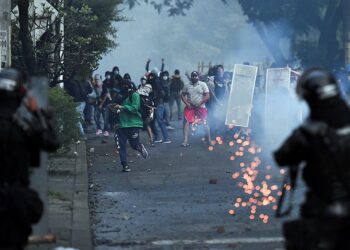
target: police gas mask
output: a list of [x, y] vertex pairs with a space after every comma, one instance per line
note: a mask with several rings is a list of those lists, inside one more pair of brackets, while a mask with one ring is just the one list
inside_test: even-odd
[[196, 84], [199, 80], [199, 76], [198, 72], [194, 71], [191, 73], [191, 82], [192, 84]]

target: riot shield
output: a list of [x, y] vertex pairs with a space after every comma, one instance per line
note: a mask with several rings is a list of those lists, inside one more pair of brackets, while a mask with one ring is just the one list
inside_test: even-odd
[[232, 125], [242, 127], [248, 127], [251, 114], [253, 98], [254, 91], [256, 80], [257, 75], [258, 67], [254, 66], [235, 64], [229, 99], [228, 104], [225, 125]]
[[[47, 234], [49, 232], [48, 227], [48, 215], [47, 211], [48, 205], [48, 171], [47, 167], [48, 155], [46, 152], [40, 152], [40, 167], [32, 169], [31, 180], [31, 187], [38, 192], [40, 197], [44, 204], [45, 209], [41, 219], [39, 223], [33, 227], [33, 235], [38, 235], [42, 236]], [[49, 86], [48, 79], [43, 77], [34, 77], [29, 81], [28, 88], [28, 96], [33, 97], [36, 101], [38, 108], [46, 110], [48, 105], [48, 90]]]
[[47, 109], [48, 103], [48, 92], [49, 86], [48, 79], [44, 77], [33, 77], [29, 83], [28, 86], [28, 95], [34, 97], [37, 102], [38, 108], [43, 109]]
[[265, 112], [264, 116], [265, 124], [265, 135], [273, 144], [277, 144], [281, 142], [289, 133], [291, 129], [291, 121], [292, 117], [291, 112], [291, 104], [292, 100], [291, 89], [291, 68], [268, 68], [266, 75], [265, 98]]

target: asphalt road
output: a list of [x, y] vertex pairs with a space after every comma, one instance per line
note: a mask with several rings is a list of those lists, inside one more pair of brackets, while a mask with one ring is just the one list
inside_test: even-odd
[[[245, 185], [244, 172], [241, 163], [251, 163], [254, 159], [259, 161], [257, 174], [254, 186], [259, 184], [263, 188], [261, 181], [265, 180], [270, 187], [281, 182], [281, 177], [279, 169], [267, 166], [272, 163], [268, 158], [269, 152], [250, 154], [247, 150], [250, 146], [244, 148], [245, 155], [234, 160], [229, 158], [242, 147], [236, 140], [230, 139], [221, 145], [216, 145], [211, 152], [207, 145], [201, 142], [201, 134], [198, 130], [195, 135], [191, 137], [191, 146], [187, 148], [180, 147], [182, 137], [181, 122], [174, 124], [177, 130], [170, 132], [173, 140], [173, 144], [157, 144], [155, 148], [148, 148], [151, 157], [145, 160], [140, 157], [137, 152], [128, 149], [130, 164], [132, 172], [128, 173], [123, 173], [117, 156], [114, 151], [114, 141], [112, 136], [103, 144], [101, 137], [90, 134], [87, 143], [88, 156], [89, 162], [90, 208], [95, 247], [99, 250], [106, 249], [252, 249], [267, 250], [283, 249], [283, 245], [281, 233], [281, 221], [273, 218], [273, 202], [266, 206], [257, 206], [256, 211], [251, 212], [251, 205], [248, 201], [256, 191], [251, 195], [244, 193], [243, 188], [238, 186], [240, 181]], [[246, 204], [239, 203], [239, 207], [235, 207], [238, 199], [247, 200]], [[268, 221], [263, 222], [260, 215], [268, 217]], [[235, 145], [229, 147], [229, 141], [233, 141]], [[147, 140], [142, 132], [142, 142]], [[232, 178], [234, 174], [239, 175], [236, 179]], [[254, 219], [248, 217], [254, 214]], [[277, 193], [278, 189], [270, 192]]]

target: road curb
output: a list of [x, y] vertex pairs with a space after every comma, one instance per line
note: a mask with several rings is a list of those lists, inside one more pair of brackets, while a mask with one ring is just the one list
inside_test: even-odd
[[88, 200], [88, 184], [87, 161], [86, 144], [84, 140], [82, 143], [76, 144], [76, 150], [77, 154], [75, 166], [74, 190], [73, 203], [72, 226], [72, 247], [83, 250], [93, 249], [92, 242], [91, 232], [89, 211]]

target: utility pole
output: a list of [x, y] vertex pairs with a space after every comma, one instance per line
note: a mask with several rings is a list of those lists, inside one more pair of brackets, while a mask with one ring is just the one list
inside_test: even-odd
[[6, 67], [11, 65], [11, 45], [10, 41], [11, 37], [11, 0], [1, 0], [0, 3], [0, 43], [1, 57], [0, 62], [1, 66], [0, 68]]
[[344, 31], [344, 38], [343, 36], [344, 42], [345, 60], [345, 68], [348, 70], [350, 70], [350, 0], [342, 0], [343, 8], [343, 13]]

